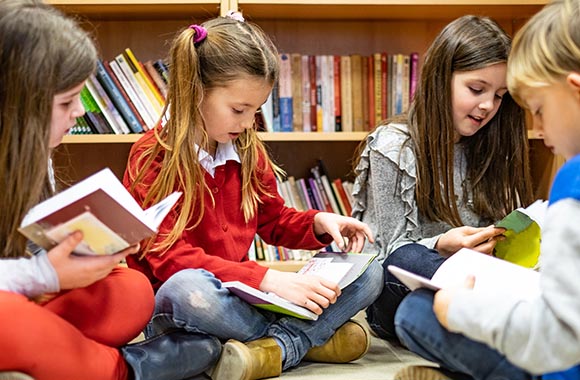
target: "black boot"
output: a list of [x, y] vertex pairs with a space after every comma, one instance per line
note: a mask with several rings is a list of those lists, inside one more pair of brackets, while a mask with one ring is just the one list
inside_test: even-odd
[[126, 361], [133, 372], [135, 380], [180, 380], [201, 374], [215, 364], [220, 357], [222, 345], [217, 338], [204, 334], [190, 333], [183, 330], [172, 330], [137, 343], [125, 346], [121, 350]]

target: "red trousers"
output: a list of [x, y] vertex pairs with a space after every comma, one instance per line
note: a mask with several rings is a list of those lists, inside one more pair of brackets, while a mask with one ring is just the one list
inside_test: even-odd
[[0, 371], [14, 370], [26, 373], [38, 380], [94, 380], [127, 379], [128, 368], [118, 348], [127, 343], [137, 336], [149, 320], [152, 314], [154, 305], [154, 296], [148, 279], [139, 272], [125, 268], [116, 268], [104, 279], [84, 288], [61, 292], [57, 297], [42, 305], [37, 304], [18, 294], [0, 291]]

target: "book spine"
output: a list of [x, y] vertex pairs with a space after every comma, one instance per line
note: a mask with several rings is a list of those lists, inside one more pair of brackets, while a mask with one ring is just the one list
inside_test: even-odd
[[317, 103], [317, 85], [316, 80], [317, 64], [315, 55], [309, 55], [310, 91], [310, 105], [311, 109], [310, 113], [311, 123], [311, 131], [315, 132], [318, 131]]
[[419, 57], [418, 53], [414, 52], [415, 53], [411, 53], [410, 77], [410, 87], [409, 102], [412, 102], [416, 89], [418, 78], [418, 65]]
[[106, 70], [101, 60], [97, 61], [96, 77], [100, 82], [104, 89], [119, 112], [130, 128], [132, 132], [137, 133], [143, 132], [143, 129], [139, 121], [129, 106], [126, 101]]
[[362, 98], [362, 56], [358, 54], [352, 54], [351, 57], [352, 89], [353, 119], [353, 131], [364, 131], [363, 109]]
[[143, 130], [148, 130], [147, 124], [144, 120], [127, 93], [124, 86], [122, 85], [117, 76], [113, 71], [109, 62], [107, 61], [102, 61], [103, 65], [109, 76], [125, 100], [126, 103], [129, 107], [137, 119], [140, 125]]
[[150, 130], [156, 124], [156, 116], [148, 102], [139, 91], [138, 86], [134, 78], [132, 73], [126, 64], [119, 63], [119, 61], [124, 62], [124, 58], [120, 55], [116, 59], [109, 62], [111, 68], [133, 103], [146, 123], [147, 126]]
[[147, 62], [140, 63], [140, 65], [147, 77], [153, 84], [163, 99], [163, 103], [165, 104], [167, 96], [167, 85], [162, 78], [159, 73], [153, 66], [152, 61], [145, 61]]
[[159, 59], [153, 62], [153, 66], [158, 72], [161, 76], [166, 85], [169, 83], [169, 72], [167, 67], [163, 61]]
[[302, 58], [301, 54], [294, 53], [290, 55], [291, 59], [291, 79], [292, 101], [292, 106], [293, 112], [292, 119], [293, 131], [303, 131], [303, 121], [302, 104], [303, 100], [302, 89]]
[[402, 81], [402, 112], [405, 113], [408, 111], [409, 106], [410, 84], [410, 55], [403, 55]]
[[353, 130], [352, 98], [352, 85], [351, 62], [351, 56], [341, 56], [341, 113], [342, 131], [347, 132], [352, 132]]
[[[120, 54], [115, 57], [115, 61], [116, 61], [123, 74], [131, 86], [131, 87], [141, 102], [144, 106], [147, 113], [152, 120], [156, 120], [160, 117], [157, 110], [151, 101], [147, 96], [143, 88], [139, 83], [127, 61], [127, 60], [123, 54]], [[155, 124], [155, 121], [154, 122], [151, 124]]]
[[369, 125], [369, 130], [372, 130], [376, 125], [375, 100], [375, 96], [374, 94], [375, 90], [374, 75], [375, 77], [374, 68], [374, 56], [372, 55], [367, 57], [366, 61], [367, 69], [367, 87], [368, 95], [367, 93], [368, 101], [368, 107], [366, 111], [368, 115]]
[[96, 79], [92, 74], [86, 82], [86, 86], [97, 105], [98, 106], [108, 125], [115, 134], [121, 134], [123, 133], [119, 126], [117, 125], [113, 116], [110, 110], [101, 95], [97, 90], [95, 86]]
[[334, 105], [334, 130], [338, 132], [342, 131], [342, 120], [341, 97], [341, 66], [340, 68], [341, 56], [337, 55], [332, 56], [333, 68], [333, 83]]
[[383, 98], [387, 94], [382, 92], [382, 81], [383, 79], [381, 71], [381, 53], [375, 53], [374, 56], [374, 106], [374, 118], [377, 125], [383, 119], [382, 106]]
[[139, 77], [141, 77], [143, 82], [142, 85], [144, 85], [146, 90], [148, 90], [153, 96], [156, 103], [163, 108], [165, 101], [161, 94], [157, 89], [155, 85], [149, 80], [147, 75], [144, 71], [140, 63], [130, 48], [126, 48], [124, 52], [129, 62], [135, 73], [139, 73]]
[[309, 56], [304, 54], [301, 58], [301, 71], [302, 93], [303, 94], [302, 101], [302, 119], [303, 123], [302, 127], [304, 132], [309, 132], [312, 130], [311, 123], [311, 107], [310, 100], [311, 102], [310, 89], [310, 77]]
[[291, 59], [289, 54], [282, 53], [280, 56], [280, 66], [279, 89], [280, 115], [280, 130], [283, 132], [293, 132], [293, 110], [291, 64]]

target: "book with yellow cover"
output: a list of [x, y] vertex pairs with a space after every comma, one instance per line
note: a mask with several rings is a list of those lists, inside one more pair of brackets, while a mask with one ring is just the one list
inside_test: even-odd
[[525, 208], [519, 208], [513, 211], [495, 225], [506, 229], [504, 240], [498, 241], [495, 248], [494, 255], [497, 257], [528, 268], [533, 268], [537, 266], [539, 262], [540, 252], [541, 230], [545, 213], [547, 208], [547, 201], [538, 200]]

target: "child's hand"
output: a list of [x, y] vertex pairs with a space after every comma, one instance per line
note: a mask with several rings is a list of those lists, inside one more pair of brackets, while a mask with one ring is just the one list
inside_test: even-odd
[[[453, 298], [458, 290], [456, 289], [443, 289], [438, 291], [435, 295], [434, 300], [433, 309], [436, 316], [441, 325], [447, 329], [449, 329], [447, 316], [449, 307]], [[471, 275], [467, 277], [464, 286], [468, 289], [473, 289], [475, 282], [475, 277]]]
[[454, 228], [448, 231], [440, 237], [436, 245], [435, 249], [439, 251], [441, 255], [448, 257], [462, 248], [470, 248], [485, 254], [492, 254], [494, 248], [498, 240], [503, 239], [504, 228], [496, 227], [492, 226], [477, 228], [475, 227], [465, 226]]
[[366, 237], [370, 242], [374, 242], [371, 230], [368, 225], [354, 218], [326, 212], [320, 212], [315, 215], [314, 222], [314, 230], [317, 235], [321, 235], [327, 233], [332, 236], [334, 241], [342, 251], [349, 252], [360, 252], [364, 245]]
[[130, 247], [118, 253], [112, 255], [96, 256], [79, 256], [72, 254], [75, 247], [81, 242], [83, 237], [82, 233], [77, 231], [69, 236], [55, 247], [48, 252], [48, 258], [57, 273], [61, 290], [79, 288], [87, 286], [107, 276], [126, 256], [137, 252], [139, 248], [138, 245]]
[[267, 292], [272, 292], [279, 296], [296, 304], [306, 308], [318, 315], [322, 314], [323, 310], [336, 302], [337, 298], [342, 292], [336, 283], [329, 281], [317, 276], [286, 272], [269, 269], [260, 285], [260, 290]]

